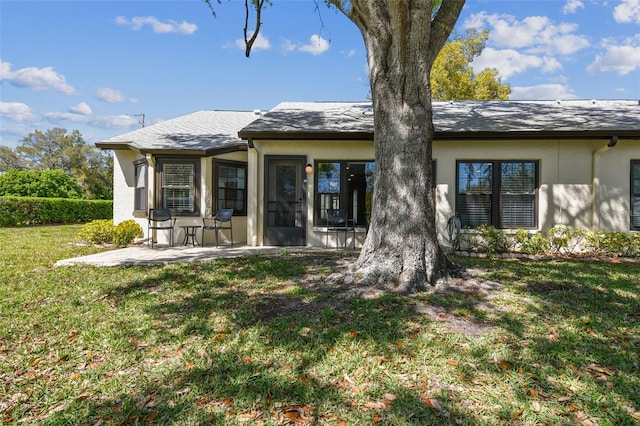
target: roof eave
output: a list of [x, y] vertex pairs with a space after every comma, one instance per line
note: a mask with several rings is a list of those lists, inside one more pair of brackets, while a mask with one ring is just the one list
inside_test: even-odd
[[[435, 140], [479, 140], [534, 139], [608, 139], [614, 136], [627, 139], [640, 139], [640, 130], [622, 130], [608, 129], [606, 130], [534, 130], [512, 131], [435, 131]], [[243, 139], [252, 140], [364, 140], [373, 141], [374, 137], [373, 132], [332, 132], [270, 131], [239, 131], [238, 136]]]
[[347, 131], [341, 132], [328, 132], [318, 131], [314, 132], [298, 131], [241, 131], [237, 134], [240, 138], [250, 140], [252, 139], [257, 140], [368, 140], [373, 141], [374, 137], [373, 132], [360, 131], [356, 132], [351, 132]]

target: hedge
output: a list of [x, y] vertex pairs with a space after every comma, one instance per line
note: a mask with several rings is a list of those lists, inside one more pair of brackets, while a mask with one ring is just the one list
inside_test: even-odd
[[45, 198], [5, 196], [0, 198], [0, 227], [72, 223], [83, 223], [98, 219], [111, 219], [113, 215], [113, 200], [91, 200], [60, 198]]

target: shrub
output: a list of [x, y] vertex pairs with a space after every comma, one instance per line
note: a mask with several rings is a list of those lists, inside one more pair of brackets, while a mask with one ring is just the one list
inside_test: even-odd
[[509, 240], [509, 237], [501, 230], [497, 229], [493, 226], [489, 225], [482, 225], [475, 228], [478, 233], [477, 237], [473, 243], [479, 251], [485, 251], [491, 253], [502, 253], [510, 251], [512, 245]]
[[640, 238], [637, 234], [633, 234], [621, 232], [607, 231], [597, 231], [593, 233], [589, 233], [586, 237], [587, 249], [594, 254], [609, 256], [630, 257], [637, 256], [640, 252]]
[[0, 198], [0, 227], [71, 223], [80, 223], [98, 219], [107, 219], [112, 217], [113, 205], [112, 200], [88, 200], [53, 198], [21, 197], [6, 196]]
[[141, 226], [135, 221], [130, 219], [131, 220], [126, 220], [118, 224], [115, 229], [113, 237], [113, 243], [119, 247], [125, 247], [132, 242], [135, 238], [139, 238], [143, 237], [143, 230]]
[[518, 229], [513, 236], [514, 240], [518, 245], [522, 253], [529, 254], [545, 254], [549, 249], [549, 242], [543, 234], [539, 233], [531, 233], [524, 229]]
[[81, 240], [97, 244], [112, 243], [114, 239], [115, 229], [112, 218], [105, 220], [95, 220], [84, 225], [81, 228], [78, 235]]
[[554, 226], [549, 232], [548, 238], [549, 242], [549, 251], [556, 254], [564, 252], [565, 253], [575, 253], [576, 249], [585, 237], [588, 232], [582, 229], [576, 229], [565, 226]]

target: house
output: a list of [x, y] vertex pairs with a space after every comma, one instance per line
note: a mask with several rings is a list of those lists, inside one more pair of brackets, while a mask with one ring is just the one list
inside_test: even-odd
[[[100, 148], [114, 150], [114, 222], [135, 218], [146, 229], [147, 209], [161, 206], [173, 209], [180, 225], [197, 225], [223, 207], [234, 207], [234, 241], [251, 245], [291, 245], [324, 246], [326, 242], [326, 208], [343, 207], [356, 222], [358, 246], [363, 242], [367, 228], [375, 170], [373, 139], [373, 113], [369, 102], [284, 102], [268, 112], [201, 111], [117, 136], [96, 144]], [[464, 227], [490, 223], [498, 228], [522, 228], [541, 232], [557, 225], [628, 232], [640, 230], [640, 102], [624, 100], [598, 101], [545, 101], [434, 102], [435, 139], [433, 145], [434, 176], [438, 226], [446, 246], [446, 221], [457, 212]], [[207, 235], [207, 244], [214, 240]]]

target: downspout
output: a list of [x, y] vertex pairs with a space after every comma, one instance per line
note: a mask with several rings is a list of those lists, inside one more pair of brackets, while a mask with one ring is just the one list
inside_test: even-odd
[[597, 175], [598, 157], [605, 152], [614, 147], [615, 147], [618, 141], [618, 136], [612, 136], [608, 143], [604, 146], [592, 152], [591, 171], [592, 180], [591, 191], [591, 224], [590, 222], [591, 231], [596, 231], [596, 197], [599, 192], [599, 178]]

